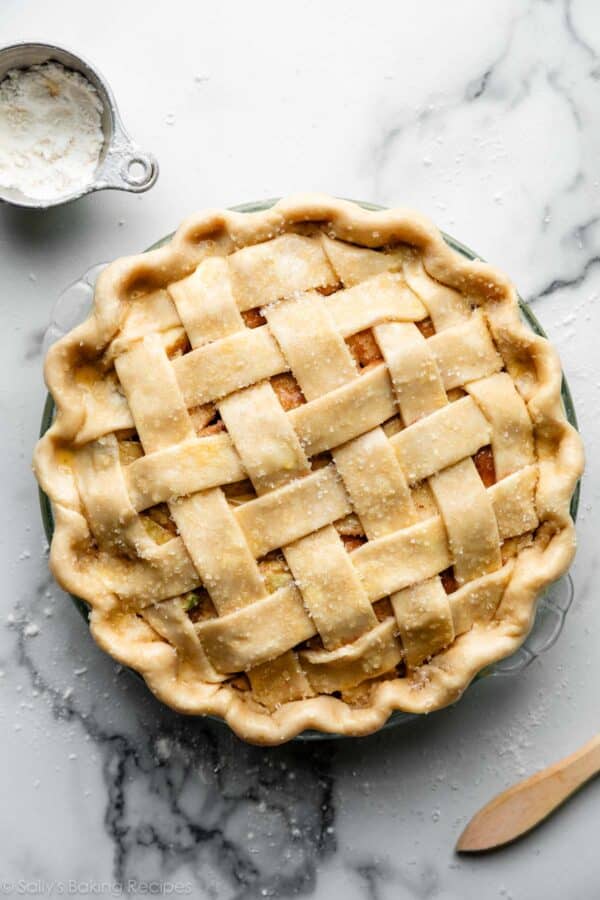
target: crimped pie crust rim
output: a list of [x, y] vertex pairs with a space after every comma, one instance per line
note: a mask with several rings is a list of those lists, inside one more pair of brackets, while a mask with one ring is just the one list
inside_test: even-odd
[[423, 714], [455, 701], [480, 670], [515, 651], [529, 633], [539, 592], [566, 570], [575, 552], [574, 528], [569, 511], [570, 500], [584, 463], [580, 436], [566, 420], [561, 403], [561, 368], [556, 352], [545, 339], [531, 333], [520, 319], [516, 291], [505, 276], [487, 264], [461, 256], [446, 244], [438, 230], [422, 216], [403, 209], [372, 210], [326, 196], [304, 194], [287, 198], [258, 213], [209, 210], [184, 222], [167, 245], [147, 253], [114, 261], [99, 277], [91, 317], [50, 348], [45, 365], [46, 381], [56, 403], [56, 419], [36, 448], [34, 466], [42, 487], [50, 498], [56, 522], [49, 563], [59, 583], [74, 594], [77, 580], [69, 564], [69, 548], [87, 526], [84, 519], [61, 493], [56, 464], [57, 446], [74, 437], [81, 423], [81, 404], [76, 404], [80, 389], [70, 380], [64, 362], [80, 347], [99, 352], [118, 331], [124, 296], [135, 278], [159, 278], [168, 271], [168, 281], [178, 280], [196, 268], [198, 243], [212, 236], [232, 243], [231, 249], [270, 238], [301, 222], [324, 222], [333, 236], [368, 247], [400, 242], [418, 247], [427, 273], [443, 284], [476, 292], [501, 316], [503, 336], [510, 345], [529, 355], [538, 375], [526, 401], [536, 428], [551, 436], [554, 452], [543, 463], [548, 468], [544, 494], [546, 530], [552, 532], [544, 548], [537, 541], [518, 556], [500, 605], [501, 614], [487, 626], [477, 625], [416, 671], [415, 677], [383, 681], [374, 688], [371, 706], [357, 709], [326, 695], [285, 704], [271, 714], [258, 713], [232, 692], [217, 685], [190, 685], [176, 678], [176, 651], [169, 645], [151, 645], [104, 627], [100, 603], [91, 597], [90, 627], [98, 643], [117, 660], [137, 670], [160, 700], [186, 714], [211, 714], [224, 719], [241, 738], [261, 744], [279, 744], [308, 729], [335, 734], [363, 735], [379, 729], [394, 710]]

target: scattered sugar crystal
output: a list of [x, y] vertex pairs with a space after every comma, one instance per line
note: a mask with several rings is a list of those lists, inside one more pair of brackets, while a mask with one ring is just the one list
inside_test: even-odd
[[36, 637], [39, 633], [39, 629], [38, 625], [32, 622], [28, 622], [25, 626], [23, 630], [23, 634], [27, 637]]
[[156, 754], [159, 760], [164, 761], [168, 760], [170, 758], [172, 751], [172, 746], [170, 738], [164, 736], [156, 739], [155, 748]]

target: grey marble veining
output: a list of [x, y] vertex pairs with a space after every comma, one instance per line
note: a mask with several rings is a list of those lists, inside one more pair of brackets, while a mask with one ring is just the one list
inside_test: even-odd
[[[49, 895], [73, 881], [72, 896], [89, 896], [94, 886], [122, 884], [138, 897], [150, 883], [204, 898], [309, 897], [360, 900], [594, 899], [600, 890], [600, 861], [595, 847], [600, 787], [594, 783], [530, 838], [488, 858], [457, 858], [451, 848], [469, 816], [498, 790], [577, 747], [597, 731], [600, 615], [597, 588], [600, 481], [598, 476], [600, 368], [596, 346], [600, 332], [600, 126], [600, 5], [593, 0], [511, 0], [363, 4], [353, 0], [203, 4], [105, 0], [93, 28], [80, 3], [3, 0], [0, 41], [28, 38], [55, 41], [91, 57], [110, 80], [131, 133], [157, 155], [162, 169], [156, 188], [142, 198], [108, 192], [42, 215], [0, 206], [0, 255], [2, 278], [2, 434], [4, 515], [0, 524], [4, 591], [0, 627], [0, 719], [2, 726], [0, 892]], [[560, 641], [516, 679], [492, 679], [476, 684], [456, 707], [374, 737], [263, 749], [244, 745], [215, 723], [179, 717], [156, 702], [137, 678], [119, 668], [94, 645], [79, 614], [50, 578], [30, 460], [43, 408], [42, 342], [53, 304], [64, 287], [97, 262], [146, 247], [199, 206], [233, 204], [308, 188], [384, 203], [416, 206], [449, 232], [510, 273], [559, 349], [574, 396], [588, 455], [578, 527], [580, 547], [573, 571], [576, 597]]]

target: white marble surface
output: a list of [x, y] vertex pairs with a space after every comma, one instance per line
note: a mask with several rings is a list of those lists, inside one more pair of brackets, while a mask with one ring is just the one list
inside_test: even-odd
[[[133, 897], [154, 881], [207, 899], [308, 896], [349, 900], [479, 900], [485, 898], [590, 900], [600, 889], [600, 859], [596, 844], [600, 783], [591, 785], [545, 826], [515, 846], [484, 858], [457, 858], [452, 846], [468, 817], [498, 790], [575, 748], [598, 730], [600, 604], [594, 578], [600, 522], [599, 421], [600, 240], [599, 178], [600, 5], [594, 0], [567, 2], [356, 2], [187, 2], [2, 0], [0, 43], [22, 38], [56, 41], [90, 56], [109, 77], [131, 133], [161, 160], [157, 187], [142, 197], [107, 192], [43, 215], [0, 207], [2, 311], [3, 596], [0, 635], [1, 758], [0, 892], [65, 893], [84, 897], [95, 885], [134, 881]], [[307, 188], [389, 204], [412, 204], [511, 274], [560, 349], [576, 402], [589, 458], [579, 522], [580, 550], [574, 568], [576, 598], [560, 641], [516, 680], [490, 679], [471, 689], [459, 705], [416, 724], [368, 739], [265, 750], [246, 747], [211, 724], [179, 718], [156, 703], [142, 685], [96, 650], [79, 615], [48, 575], [36, 490], [29, 467], [43, 403], [41, 338], [58, 292], [92, 264], [145, 246], [174, 227], [184, 215], [203, 205], [228, 205]]]

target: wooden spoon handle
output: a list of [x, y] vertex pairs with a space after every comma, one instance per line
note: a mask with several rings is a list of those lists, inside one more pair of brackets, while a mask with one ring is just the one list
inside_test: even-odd
[[476, 852], [498, 847], [519, 837], [537, 825], [589, 780], [600, 772], [600, 734], [573, 754], [517, 784], [495, 797], [473, 817], [459, 838], [456, 848], [458, 852]]

